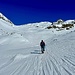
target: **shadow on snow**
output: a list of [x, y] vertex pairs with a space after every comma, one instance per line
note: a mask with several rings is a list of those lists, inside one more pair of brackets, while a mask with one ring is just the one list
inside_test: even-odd
[[32, 54], [42, 54], [41, 51], [42, 50], [34, 50], [34, 51], [30, 53]]

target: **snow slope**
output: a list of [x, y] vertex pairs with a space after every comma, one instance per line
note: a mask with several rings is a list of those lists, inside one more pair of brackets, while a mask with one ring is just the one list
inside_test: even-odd
[[[57, 31], [58, 29], [59, 28], [55, 28], [47, 29], [48, 26], [52, 26], [52, 23], [48, 22], [43, 22], [30, 24], [19, 26], [13, 26], [6, 24], [7, 23], [3, 20], [0, 20], [0, 24], [1, 24], [0, 28], [6, 32], [10, 33], [9, 35], [0, 30], [0, 75], [75, 75], [75, 27], [73, 27], [68, 30], [65, 29]], [[46, 50], [44, 54], [41, 54], [41, 52], [39, 44], [42, 39], [46, 42]], [[67, 21], [65, 22], [70, 22], [71, 20]]]

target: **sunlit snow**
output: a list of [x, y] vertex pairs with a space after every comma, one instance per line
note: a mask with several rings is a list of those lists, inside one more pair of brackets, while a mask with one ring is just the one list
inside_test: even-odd
[[[0, 75], [75, 75], [75, 27], [74, 20], [68, 20], [62, 23], [55, 25], [59, 28], [55, 28], [47, 29], [48, 26], [52, 26], [52, 23], [50, 22], [46, 22], [34, 23], [22, 25], [21, 26], [11, 25], [11, 23], [6, 21], [2, 19], [0, 19]], [[44, 40], [46, 44], [45, 51], [45, 53], [43, 54], [41, 53], [41, 49], [39, 44], [41, 40]], [[69, 24], [69, 23], [74, 25], [73, 27], [67, 30], [66, 28], [61, 28], [62, 24]]]

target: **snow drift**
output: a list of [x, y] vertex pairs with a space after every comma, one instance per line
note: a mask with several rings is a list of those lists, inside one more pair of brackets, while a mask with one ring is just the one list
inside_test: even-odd
[[[5, 20], [9, 20], [5, 18], [5, 19], [0, 18], [0, 75], [75, 75], [75, 20], [69, 20], [65, 21], [61, 20], [61, 19], [56, 22], [52, 23], [50, 22], [46, 22], [34, 23], [18, 26], [17, 26], [12, 23], [8, 21]], [[45, 54], [41, 54], [41, 52], [39, 44], [42, 39], [46, 42]], [[5, 17], [1, 15], [1, 17], [2, 17], [4, 18]], [[11, 25], [12, 24], [14, 25]]]

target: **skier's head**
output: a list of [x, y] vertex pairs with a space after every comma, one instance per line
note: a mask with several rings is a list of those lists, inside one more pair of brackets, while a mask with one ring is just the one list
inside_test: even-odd
[[40, 41], [43, 42], [43, 40]]

